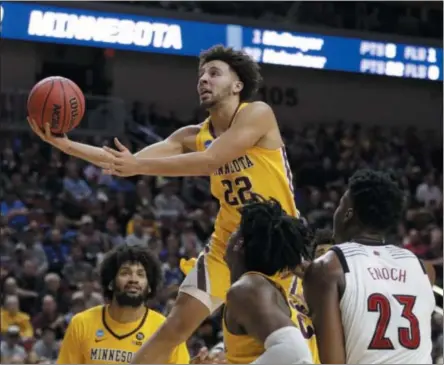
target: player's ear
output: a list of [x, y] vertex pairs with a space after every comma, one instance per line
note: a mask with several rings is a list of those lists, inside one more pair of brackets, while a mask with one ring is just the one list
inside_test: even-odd
[[346, 222], [346, 223], [352, 220], [352, 219], [354, 215], [353, 209], [352, 208], [348, 208], [345, 213], [344, 216], [344, 222]]
[[243, 250], [243, 244], [244, 242], [242, 238], [239, 238], [236, 242], [233, 247], [233, 251], [238, 252], [242, 250]]
[[242, 81], [236, 81], [233, 86], [233, 91], [234, 93], [239, 94], [242, 90], [244, 86], [244, 85]]
[[108, 290], [112, 291], [114, 288], [114, 283], [115, 282], [111, 281], [108, 286]]

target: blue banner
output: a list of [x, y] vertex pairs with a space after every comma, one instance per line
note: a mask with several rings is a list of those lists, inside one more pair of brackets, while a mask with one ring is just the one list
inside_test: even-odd
[[0, 27], [1, 37], [10, 39], [78, 45], [189, 56], [198, 56], [201, 51], [218, 43], [244, 50], [260, 63], [340, 71], [387, 76], [431, 80], [442, 80], [443, 48], [394, 43], [359, 39], [246, 27], [238, 25], [229, 25], [122, 14], [48, 6], [39, 4], [4, 2], [0, 6]]

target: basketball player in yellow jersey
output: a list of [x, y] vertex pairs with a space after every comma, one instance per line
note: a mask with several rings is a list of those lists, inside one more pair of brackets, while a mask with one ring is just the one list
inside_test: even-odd
[[297, 311], [292, 308], [288, 300], [288, 293], [272, 279], [278, 273], [296, 269], [305, 260], [311, 260], [310, 239], [310, 232], [299, 219], [288, 216], [282, 209], [278, 202], [272, 200], [264, 202], [253, 203], [243, 207], [240, 228], [230, 238], [225, 258], [230, 270], [232, 285], [228, 292], [223, 317], [223, 328], [226, 356], [228, 363], [241, 364], [253, 363], [258, 364], [276, 363], [281, 364], [293, 364], [314, 363], [307, 344], [302, 328], [297, 328], [300, 324]]
[[[130, 246], [124, 244], [109, 252], [102, 263], [101, 270], [101, 280], [105, 295], [110, 300], [110, 304], [91, 308], [74, 316], [69, 325], [62, 343], [57, 363], [62, 364], [95, 364], [130, 363], [134, 355], [146, 340], [161, 326], [165, 319], [162, 315], [147, 308], [144, 304], [147, 299], [156, 294], [158, 284], [161, 278], [161, 273], [158, 261], [144, 247]], [[173, 352], [167, 363], [174, 364], [189, 364], [189, 354], [185, 344], [181, 344]]]
[[[319, 364], [320, 362], [317, 344], [313, 322], [310, 316], [310, 312], [304, 296], [302, 282], [298, 277], [294, 277], [289, 294], [289, 302], [291, 306], [297, 313], [298, 326], [300, 329], [309, 346], [315, 364]], [[333, 238], [332, 231], [328, 229], [317, 229], [312, 244], [312, 255], [316, 258], [321, 256], [333, 246]]]
[[[187, 340], [209, 314], [216, 310], [225, 300], [226, 293], [230, 285], [229, 271], [223, 259], [226, 243], [240, 221], [238, 209], [253, 199], [253, 193], [277, 199], [288, 214], [298, 216], [293, 194], [292, 178], [285, 152], [283, 141], [272, 109], [263, 102], [248, 102], [255, 94], [261, 81], [258, 64], [243, 52], [218, 46], [201, 53], [197, 88], [201, 106], [208, 110], [209, 118], [201, 124], [188, 126], [178, 130], [165, 140], [145, 148], [134, 155], [116, 139], [117, 150], [95, 147], [71, 141], [67, 137], [57, 138], [51, 135], [48, 123], [43, 133], [31, 119], [32, 129], [44, 140], [66, 153], [86, 160], [104, 168], [107, 173], [122, 176], [130, 176], [140, 174], [163, 176], [210, 176], [212, 193], [220, 201], [220, 209], [211, 241], [195, 267], [186, 278], [173, 309], [161, 329], [147, 343], [133, 361], [147, 364], [165, 362], [174, 347]], [[286, 289], [290, 287], [291, 277], [281, 283]]]

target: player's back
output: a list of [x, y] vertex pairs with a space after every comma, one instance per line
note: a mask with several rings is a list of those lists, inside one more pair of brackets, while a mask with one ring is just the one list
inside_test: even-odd
[[[279, 201], [284, 210], [291, 215], [298, 215], [294, 199], [292, 175], [284, 147], [273, 149], [268, 149], [256, 146], [246, 150], [243, 156], [239, 156], [234, 160], [218, 168], [211, 176], [211, 192], [220, 201], [220, 209], [215, 226], [215, 234], [221, 242], [226, 242], [231, 234], [237, 227], [240, 221], [240, 216], [238, 208], [251, 201], [253, 192], [267, 198], [272, 197]], [[203, 151], [209, 147], [215, 138], [209, 118], [202, 125], [196, 139], [197, 151]], [[238, 108], [238, 112], [249, 104], [244, 103]]]
[[372, 363], [377, 364], [430, 364], [432, 347], [431, 334], [431, 319], [435, 306], [435, 300], [432, 288], [424, 266], [413, 253], [405, 249], [390, 245], [384, 246], [365, 246], [354, 242], [337, 245], [333, 249], [339, 256], [345, 275], [345, 290], [341, 299], [340, 306], [346, 344], [346, 361], [350, 364]]
[[[258, 341], [255, 337], [245, 334], [234, 334], [228, 329], [226, 319], [228, 303], [224, 308], [222, 321], [225, 349], [228, 362], [232, 364], [246, 364], [254, 362], [258, 357], [262, 355], [265, 351], [264, 345]], [[247, 272], [242, 276], [253, 275], [258, 275], [263, 277], [282, 294], [283, 297], [287, 302], [292, 322], [300, 329], [302, 335], [305, 340], [306, 344], [302, 344], [302, 347], [308, 346], [315, 364], [319, 363], [319, 358], [316, 344], [316, 340], [312, 332], [308, 337], [303, 315], [292, 305], [284, 288], [271, 277], [270, 277], [258, 272]]]

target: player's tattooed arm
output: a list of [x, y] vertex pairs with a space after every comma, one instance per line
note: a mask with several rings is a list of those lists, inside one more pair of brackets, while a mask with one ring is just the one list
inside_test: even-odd
[[107, 148], [106, 151], [114, 154], [114, 161], [110, 169], [111, 174], [122, 176], [128, 176], [140, 174], [164, 176], [205, 176], [210, 175], [221, 166], [231, 161], [244, 154], [246, 150], [254, 146], [265, 136], [269, 133], [271, 129], [277, 126], [274, 114], [270, 107], [266, 104], [262, 102], [256, 102], [250, 104], [239, 112], [232, 126], [212, 143], [209, 148], [204, 151], [185, 154], [163, 158], [149, 158], [125, 159], [120, 152]]
[[311, 316], [314, 325], [320, 359], [322, 364], [334, 364], [345, 363], [346, 359], [344, 336], [341, 317], [339, 286], [343, 276], [342, 268], [336, 254], [332, 251], [328, 251], [327, 253], [314, 261], [306, 271], [303, 282], [304, 294]]

